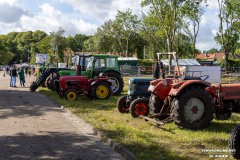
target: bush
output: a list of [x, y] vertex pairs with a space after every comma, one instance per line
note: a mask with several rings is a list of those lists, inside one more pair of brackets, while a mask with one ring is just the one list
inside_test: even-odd
[[[229, 58], [228, 61], [229, 66], [229, 70], [233, 67], [240, 67], [240, 60], [239, 59]], [[225, 60], [223, 60], [225, 59], [221, 60], [220, 65], [223, 69], [225, 66]]]
[[146, 59], [142, 60], [144, 59], [139, 59], [137, 65], [138, 66], [151, 66], [155, 64], [156, 63], [152, 60], [150, 59]]

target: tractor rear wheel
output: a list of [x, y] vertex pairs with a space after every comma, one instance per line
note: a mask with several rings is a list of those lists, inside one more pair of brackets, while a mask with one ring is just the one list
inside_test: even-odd
[[93, 86], [91, 92], [92, 97], [95, 99], [108, 99], [110, 97], [111, 93], [111, 89], [110, 85], [106, 82], [99, 82], [94, 85]]
[[122, 76], [114, 72], [107, 72], [102, 75], [107, 76], [108, 76], [112, 83], [111, 87], [112, 93], [114, 96], [120, 95], [123, 90], [124, 84]]
[[149, 99], [149, 102], [150, 114], [153, 116], [160, 113], [161, 109], [163, 105], [163, 103], [156, 95], [152, 94], [151, 95]]
[[134, 119], [135, 118], [136, 118], [140, 115], [147, 116], [149, 113], [149, 108], [148, 103], [145, 99], [141, 98], [137, 98], [139, 99], [136, 99], [131, 103], [130, 108], [130, 113]]
[[129, 111], [129, 105], [127, 105], [126, 101], [127, 103], [127, 95], [123, 95], [125, 96], [121, 96], [118, 100], [117, 103], [118, 111], [121, 113], [128, 113]]
[[65, 93], [65, 99], [70, 100], [68, 101], [73, 101], [77, 100], [78, 96], [76, 91], [73, 89], [68, 89]]
[[230, 135], [228, 143], [229, 149], [230, 149], [232, 154], [234, 158], [239, 159], [240, 159], [240, 125], [236, 125], [238, 126], [235, 126]]
[[204, 88], [194, 87], [189, 88], [183, 91], [173, 102], [173, 107], [172, 111], [174, 120], [177, 125], [183, 128], [191, 129], [192, 130], [203, 129], [210, 125], [211, 122], [213, 118], [214, 112], [214, 105], [213, 100], [209, 93], [205, 91], [205, 89]]

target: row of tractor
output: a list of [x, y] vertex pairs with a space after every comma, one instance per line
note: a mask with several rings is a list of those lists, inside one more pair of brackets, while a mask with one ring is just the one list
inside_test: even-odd
[[[157, 53], [157, 59], [154, 68], [154, 73], [153, 78], [130, 78], [128, 86], [128, 94], [120, 97], [117, 102], [117, 106], [120, 113], [130, 113], [133, 118], [139, 117], [157, 124], [161, 125], [173, 120], [178, 127], [194, 130], [203, 129], [209, 126], [214, 118], [217, 120], [226, 120], [230, 118], [233, 112], [240, 113], [240, 84], [212, 84], [206, 81], [209, 76], [207, 75], [195, 77], [191, 74], [185, 73], [180, 73], [177, 54], [174, 52]], [[57, 92], [60, 97], [64, 97], [68, 100], [72, 101], [76, 100], [79, 95], [84, 95], [93, 99], [108, 99], [112, 95], [120, 95], [123, 90], [124, 84], [118, 65], [117, 56], [111, 55], [92, 55], [81, 54], [76, 55], [77, 63], [76, 71], [65, 68], [48, 68], [41, 70], [42, 73], [35, 82], [32, 83], [30, 90], [35, 91], [39, 86], [43, 86]], [[229, 147], [233, 152], [234, 157], [240, 158], [240, 125], [233, 130], [229, 139]], [[177, 74], [170, 75], [166, 75], [165, 68], [161, 60], [165, 55], [169, 59], [174, 59], [176, 62]]]
[[34, 92], [39, 86], [47, 87], [52, 90], [57, 92], [60, 97], [65, 97], [67, 100], [74, 101], [78, 98], [79, 95], [84, 95], [90, 98], [97, 99], [108, 99], [112, 95], [118, 95], [122, 92], [124, 85], [123, 80], [121, 74], [119, 70], [117, 56], [113, 55], [97, 54], [91, 55], [83, 54], [79, 54], [74, 57], [76, 60], [76, 70], [71, 70], [68, 68], [59, 68], [49, 67], [44, 69], [38, 70], [42, 72], [38, 77], [30, 86], [30, 91]]
[[[174, 52], [169, 53], [157, 53], [158, 59], [155, 66], [155, 75], [153, 79], [133, 78], [129, 80], [128, 95], [120, 97], [117, 103], [118, 110], [122, 113], [130, 113], [134, 118], [139, 117], [156, 122], [158, 124], [163, 124], [167, 120], [175, 122], [179, 127], [194, 130], [203, 129], [209, 126], [211, 122], [214, 118], [218, 120], [225, 120], [230, 119], [232, 112], [240, 113], [240, 84], [212, 84], [206, 81], [208, 74], [200, 77], [184, 76], [166, 76], [163, 65], [160, 58], [165, 55], [170, 56], [176, 60], [176, 67], [179, 68], [177, 54]], [[178, 68], [178, 75], [182, 75], [179, 70]], [[159, 73], [161, 73], [161, 78], [159, 78]]]

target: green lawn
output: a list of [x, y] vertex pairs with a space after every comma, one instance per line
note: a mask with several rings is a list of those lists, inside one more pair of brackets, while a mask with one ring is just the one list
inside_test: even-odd
[[[188, 160], [191, 159], [208, 159], [212, 155], [216, 156], [218, 155], [231, 157], [229, 152], [225, 153], [224, 152], [216, 153], [213, 152], [207, 153], [202, 150], [224, 150], [228, 149], [228, 142], [229, 134], [234, 126], [240, 122], [240, 115], [234, 114], [230, 120], [222, 121], [213, 121], [209, 127], [200, 131], [194, 131], [182, 129], [179, 128], [172, 122], [159, 127], [152, 123], [144, 121], [143, 119], [134, 119], [128, 114], [123, 114], [119, 113], [116, 107], [116, 102], [120, 96], [112, 97], [108, 100], [91, 100], [86, 97], [82, 96], [75, 102], [70, 102], [59, 98], [57, 94], [45, 88], [40, 88], [40, 91], [47, 95], [56, 102], [64, 106], [80, 117], [83, 118], [99, 130], [104, 132], [106, 137], [110, 138], [114, 141], [129, 149], [139, 160], [158, 160], [165, 159], [169, 160], [184, 159]], [[128, 78], [124, 78], [125, 83], [124, 92], [126, 95]]]

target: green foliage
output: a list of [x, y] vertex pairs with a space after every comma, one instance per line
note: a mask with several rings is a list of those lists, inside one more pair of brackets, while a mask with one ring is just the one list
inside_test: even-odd
[[151, 59], [139, 59], [137, 65], [138, 66], [150, 66], [154, 65], [155, 62]]
[[[229, 58], [228, 61], [228, 65], [230, 69], [233, 67], [240, 67], [240, 59]], [[220, 65], [223, 69], [225, 66], [225, 62], [223, 59], [220, 63]]]
[[80, 52], [85, 50], [83, 50], [84, 42], [85, 41], [89, 39], [89, 38], [90, 37], [83, 34], [77, 34], [74, 36], [68, 36], [66, 39], [67, 44], [68, 48], [69, 48], [73, 51], [76, 52]]
[[219, 17], [220, 21], [219, 32], [216, 34], [215, 39], [217, 43], [221, 44], [223, 50], [225, 54], [225, 70], [227, 70], [229, 69], [228, 62], [228, 57], [229, 53], [234, 53], [238, 46], [239, 34], [239, 25], [240, 21], [239, 20], [240, 12], [239, 8], [240, 4], [240, 1], [238, 0], [220, 0], [218, 1], [219, 9]]

